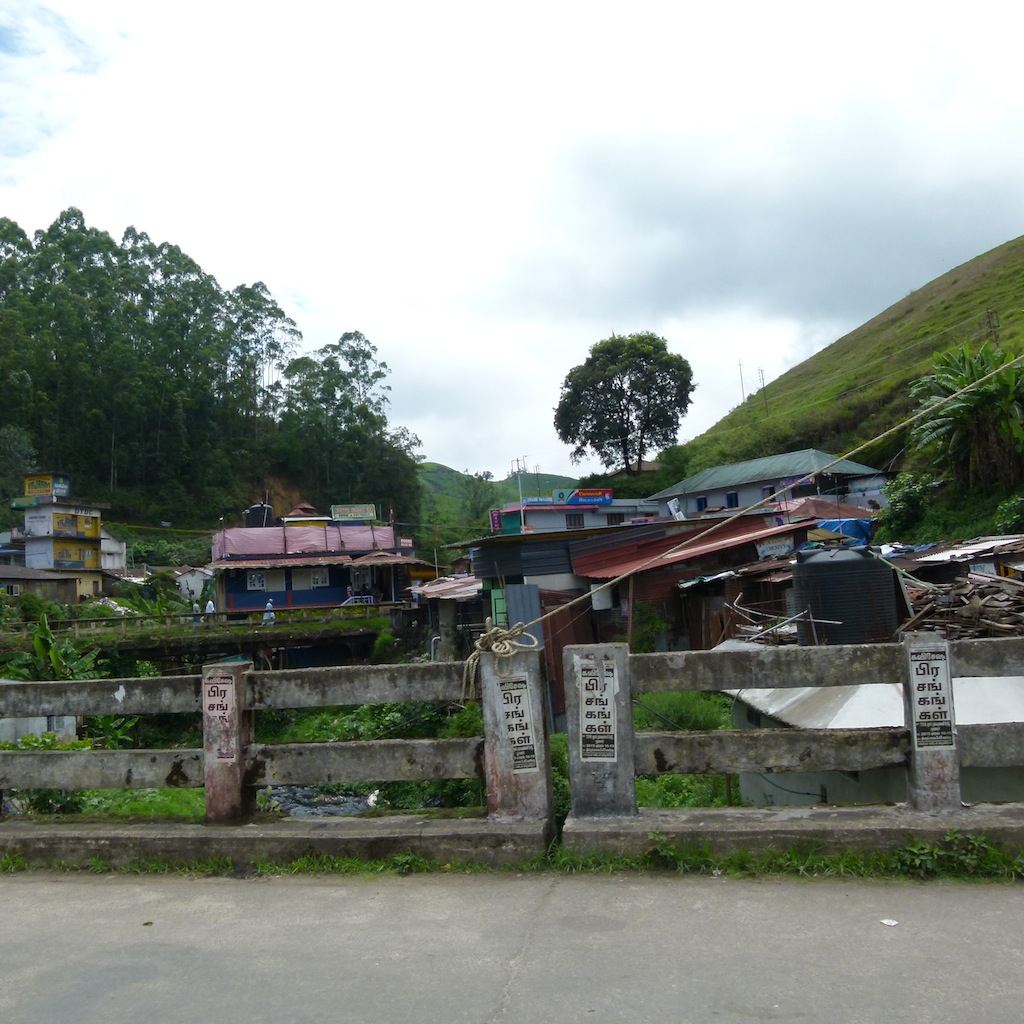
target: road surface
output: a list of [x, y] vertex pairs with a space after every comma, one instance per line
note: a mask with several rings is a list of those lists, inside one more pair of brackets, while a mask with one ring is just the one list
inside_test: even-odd
[[806, 1021], [818, 1024], [1014, 1023], [1024, 1015], [1024, 887], [1016, 885], [773, 879], [758, 881], [664, 875], [440, 874], [404, 877], [338, 876], [241, 879], [34, 873], [0, 876], [0, 1020], [8, 1024], [119, 1024], [211, 1024], [408, 1022], [412, 1024], [609, 1024]]

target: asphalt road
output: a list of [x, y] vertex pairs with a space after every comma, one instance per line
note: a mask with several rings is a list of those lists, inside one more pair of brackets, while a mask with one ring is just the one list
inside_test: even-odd
[[531, 1024], [810, 1021], [820, 1024], [927, 1022], [1017, 1022], [1024, 1011], [1024, 887], [1010, 884], [955, 884], [790, 880], [738, 881], [722, 877], [521, 875], [507, 874], [239, 879], [32, 873], [0, 876], [0, 1020], [8, 1024], [171, 1022], [211, 1024], [308, 1022], [449, 1024]]

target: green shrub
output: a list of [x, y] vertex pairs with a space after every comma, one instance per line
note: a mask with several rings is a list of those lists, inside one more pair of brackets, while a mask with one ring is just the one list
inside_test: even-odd
[[377, 634], [370, 662], [375, 665], [392, 663], [396, 650], [396, 638], [390, 631], [384, 630]]

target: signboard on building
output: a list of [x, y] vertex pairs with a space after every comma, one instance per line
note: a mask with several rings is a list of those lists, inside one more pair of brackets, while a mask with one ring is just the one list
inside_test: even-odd
[[57, 497], [66, 497], [70, 489], [70, 478], [63, 475], [48, 473], [39, 473], [25, 475], [25, 496], [53, 495]]
[[490, 528], [491, 532], [501, 532], [501, 509], [491, 509], [489, 512]]
[[613, 490], [605, 488], [593, 488], [587, 489], [581, 488], [556, 489], [553, 493], [553, 503], [570, 505], [577, 504], [611, 504], [613, 500]]
[[377, 517], [375, 504], [347, 504], [345, 505], [331, 505], [331, 520], [336, 521], [375, 521]]
[[784, 557], [792, 553], [794, 549], [794, 541], [792, 536], [775, 538], [754, 542], [760, 560], [771, 557]]

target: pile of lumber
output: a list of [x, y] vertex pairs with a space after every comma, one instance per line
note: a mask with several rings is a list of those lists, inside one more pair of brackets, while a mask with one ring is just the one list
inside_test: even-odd
[[949, 640], [1017, 636], [1024, 636], [1024, 580], [971, 572], [950, 584], [928, 585], [927, 589], [909, 583], [907, 588], [913, 610], [913, 616], [901, 625], [900, 632], [932, 630], [941, 633]]

